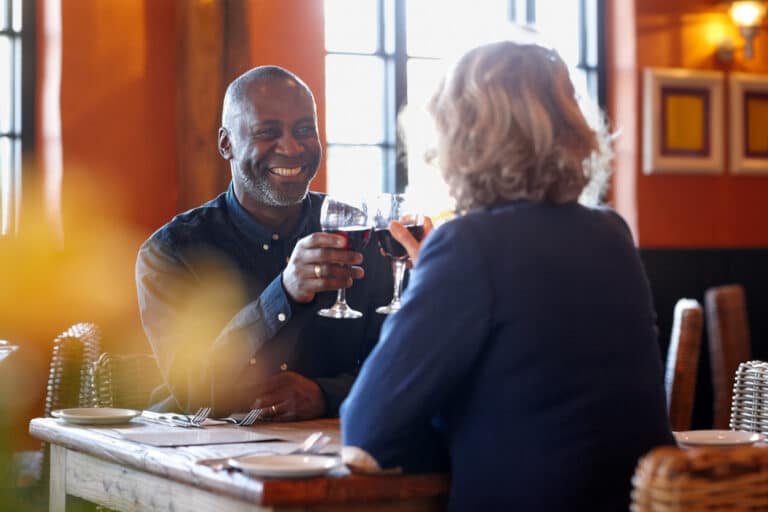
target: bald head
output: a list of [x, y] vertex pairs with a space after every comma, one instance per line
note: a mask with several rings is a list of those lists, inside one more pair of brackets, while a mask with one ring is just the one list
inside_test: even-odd
[[222, 114], [222, 125], [218, 133], [218, 149], [223, 158], [229, 161], [236, 197], [247, 210], [256, 216], [272, 208], [298, 208], [307, 193], [309, 184], [317, 172], [322, 154], [317, 125], [316, 108], [313, 97], [307, 85], [291, 72], [276, 66], [265, 66], [251, 69], [233, 81], [226, 91]]
[[310, 89], [297, 75], [281, 67], [272, 65], [268, 66], [261, 66], [253, 68], [240, 75], [229, 84], [224, 97], [222, 113], [222, 126], [230, 127], [233, 116], [237, 115], [248, 101], [251, 92], [261, 85], [280, 83], [287, 88], [295, 88], [305, 93], [312, 101], [314, 106], [314, 98]]

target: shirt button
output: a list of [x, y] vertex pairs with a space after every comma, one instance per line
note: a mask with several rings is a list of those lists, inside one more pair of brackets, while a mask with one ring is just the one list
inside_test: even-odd
[[264, 244], [262, 247], [265, 251], [269, 250], [270, 246], [268, 244]]
[[286, 362], [283, 362], [280, 366], [280, 370], [282, 371], [286, 371], [288, 368], [288, 366]]
[[255, 357], [251, 357], [249, 361], [250, 366], [251, 365], [255, 365], [257, 362], [257, 358]]
[[286, 320], [286, 316], [284, 313], [280, 313], [277, 315], [277, 319], [281, 322], [283, 322]]
[[272, 239], [275, 240], [279, 240], [279, 234], [275, 233], [272, 235]]

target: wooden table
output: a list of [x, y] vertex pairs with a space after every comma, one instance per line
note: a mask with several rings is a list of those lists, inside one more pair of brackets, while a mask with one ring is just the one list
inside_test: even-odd
[[122, 426], [75, 426], [50, 418], [36, 418], [30, 422], [30, 434], [49, 443], [51, 450], [50, 485], [50, 511], [64, 511], [68, 494], [111, 508], [124, 511], [169, 511], [263, 511], [396, 510], [401, 511], [440, 510], [444, 508], [449, 483], [447, 475], [416, 475], [374, 476], [352, 475], [343, 467], [323, 477], [291, 480], [254, 478], [238, 472], [216, 471], [194, 462], [202, 458], [228, 456], [262, 450], [266, 452], [289, 452], [311, 432], [320, 430], [334, 437], [328, 450], [339, 450], [339, 420], [329, 419], [287, 423], [263, 423], [248, 427], [218, 426], [206, 428], [247, 428], [287, 440], [282, 442], [271, 442], [194, 446], [171, 448], [150, 446], [122, 439], [120, 432], [154, 431], [178, 428], [146, 423], [140, 417]]

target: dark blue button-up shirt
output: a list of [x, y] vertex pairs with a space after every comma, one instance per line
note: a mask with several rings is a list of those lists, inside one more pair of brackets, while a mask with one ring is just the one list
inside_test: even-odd
[[371, 244], [363, 250], [365, 277], [347, 290], [348, 304], [364, 313], [363, 319], [347, 320], [330, 319], [317, 316], [317, 310], [332, 304], [336, 297], [334, 292], [320, 293], [310, 304], [299, 304], [291, 300], [282, 286], [282, 272], [298, 240], [320, 230], [319, 215], [323, 194], [311, 193], [304, 199], [302, 216], [292, 235], [282, 237], [256, 222], [238, 202], [230, 185], [229, 190], [208, 203], [177, 216], [151, 236], [139, 251], [136, 274], [140, 311], [144, 329], [176, 403], [170, 405], [189, 411], [206, 404], [221, 413], [251, 408], [258, 385], [268, 376], [287, 368], [315, 380], [326, 398], [326, 413], [334, 416], [350, 388], [360, 364], [376, 342], [383, 317], [375, 312], [376, 307], [387, 303], [391, 299], [392, 277], [388, 261], [380, 255], [376, 244]]

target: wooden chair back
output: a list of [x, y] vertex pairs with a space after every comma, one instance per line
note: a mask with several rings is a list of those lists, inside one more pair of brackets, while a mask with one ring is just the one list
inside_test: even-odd
[[707, 289], [705, 296], [705, 303], [711, 372], [713, 389], [713, 428], [718, 429], [728, 429], [731, 410], [731, 398], [735, 373], [740, 363], [751, 360], [751, 349], [744, 290], [741, 285], [727, 285]]
[[672, 332], [666, 360], [665, 385], [668, 411], [672, 429], [677, 431], [690, 430], [694, 402], [696, 381], [703, 326], [703, 311], [701, 306], [695, 299], [679, 299], [675, 307]]

